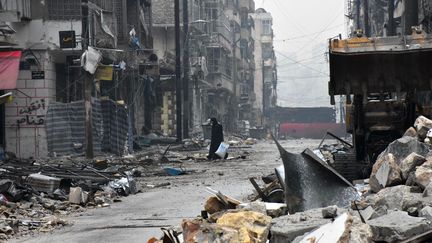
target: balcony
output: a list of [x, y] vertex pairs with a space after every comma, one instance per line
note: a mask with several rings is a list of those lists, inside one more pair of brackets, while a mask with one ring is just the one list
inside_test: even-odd
[[265, 59], [264, 62], [264, 67], [269, 68], [275, 67], [274, 66], [275, 62], [274, 59], [268, 58], [269, 59]]
[[212, 48], [222, 48], [226, 50], [230, 50], [231, 48], [231, 41], [225, 37], [222, 33], [214, 32], [209, 35], [209, 39], [207, 47]]
[[[2, 0], [0, 6], [0, 22], [20, 22], [23, 20], [30, 20], [32, 17], [32, 10], [31, 12], [32, 6], [32, 2], [34, 2], [33, 5], [37, 5], [39, 4], [35, 3], [39, 1], [23, 0]], [[36, 6], [33, 6], [33, 8], [36, 8]]]
[[271, 35], [261, 35], [261, 43], [265, 44], [266, 43], [272, 43], [273, 41], [273, 36]]
[[219, 89], [224, 89], [230, 91], [228, 92], [233, 92], [234, 90], [234, 84], [230, 77], [227, 76], [223, 74], [222, 75], [214, 76], [213, 82], [215, 86]]

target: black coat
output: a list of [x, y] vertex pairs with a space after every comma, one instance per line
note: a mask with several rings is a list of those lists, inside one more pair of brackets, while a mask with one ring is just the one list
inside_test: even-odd
[[220, 145], [224, 140], [223, 132], [223, 128], [221, 124], [218, 123], [213, 125], [212, 124], [211, 140], [209, 153], [208, 158], [211, 159], [219, 159], [221, 158], [217, 155], [215, 153], [219, 147]]

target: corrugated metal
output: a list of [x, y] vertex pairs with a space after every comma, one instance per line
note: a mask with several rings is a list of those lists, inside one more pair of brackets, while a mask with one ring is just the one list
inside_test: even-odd
[[[68, 103], [58, 103], [54, 102], [49, 105], [46, 117], [46, 125], [48, 148], [48, 152], [60, 155], [76, 153], [83, 153], [85, 146], [85, 129], [84, 124], [85, 118], [84, 105], [83, 101]], [[93, 147], [95, 153], [106, 152], [110, 152], [118, 154], [123, 154], [124, 152], [128, 134], [128, 120], [126, 108], [116, 105], [112, 100], [100, 100], [94, 99], [92, 102]], [[74, 143], [84, 145], [80, 148], [74, 148]]]

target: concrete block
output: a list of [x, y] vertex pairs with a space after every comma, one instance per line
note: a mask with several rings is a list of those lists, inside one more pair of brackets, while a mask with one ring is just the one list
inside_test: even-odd
[[[292, 215], [288, 215], [273, 219], [272, 221], [272, 225], [270, 229], [272, 237], [270, 242], [275, 243], [292, 242], [295, 238], [304, 234], [311, 231], [319, 226], [329, 223], [333, 219], [324, 219], [322, 216], [322, 208], [316, 208], [318, 209], [313, 209], [303, 212], [299, 212]], [[343, 209], [340, 209], [339, 212], [342, 213]]]
[[18, 97], [13, 95], [13, 101], [10, 103], [6, 103], [5, 105], [6, 107], [10, 107], [14, 106], [23, 107], [27, 106], [27, 99], [29, 98], [22, 97]]
[[45, 83], [45, 87], [48, 88], [55, 89], [56, 87], [56, 81], [54, 80], [46, 79], [44, 81]]
[[31, 79], [31, 70], [20, 70], [18, 75], [18, 79], [21, 79], [26, 80]]
[[432, 182], [430, 182], [425, 188], [423, 192], [423, 197], [425, 197], [432, 196]]
[[18, 108], [15, 106], [8, 106], [10, 107], [5, 107], [5, 116], [17, 116], [18, 114]]
[[69, 198], [69, 202], [73, 203], [74, 204], [81, 204], [82, 200], [82, 189], [79, 187], [71, 187], [70, 189]]
[[420, 210], [419, 215], [421, 217], [428, 219], [430, 221], [432, 221], [432, 207], [428, 206], [424, 207], [424, 208]]
[[23, 98], [34, 97], [36, 93], [35, 89], [33, 88], [23, 88], [18, 90], [21, 92], [16, 91], [13, 95], [15, 97], [19, 97]]
[[409, 173], [413, 172], [417, 166], [419, 166], [423, 164], [426, 160], [426, 158], [413, 152], [401, 162], [400, 166], [402, 174], [403, 179], [406, 180], [408, 177]]
[[26, 88], [44, 88], [45, 86], [45, 80], [26, 80]]
[[377, 160], [373, 167], [371, 175], [369, 180], [370, 186], [372, 191], [377, 192], [381, 190], [382, 188], [399, 184], [402, 182], [401, 171], [397, 163], [396, 164], [396, 159], [393, 154], [389, 153], [384, 156], [380, 156]]
[[378, 241], [393, 242], [403, 240], [422, 233], [430, 229], [431, 227], [425, 218], [421, 218], [409, 216], [407, 212], [399, 211], [393, 211], [385, 215], [368, 221], [373, 233], [373, 240]]
[[46, 97], [50, 97], [54, 95], [55, 95], [55, 90], [46, 88], [39, 88], [41, 89], [36, 89], [36, 93], [35, 97], [42, 98]]
[[17, 82], [17, 89], [27, 88], [26, 87], [26, 80], [24, 79], [18, 79]]
[[45, 70], [45, 79], [48, 80], [52, 80], [52, 81], [56, 80], [56, 72], [53, 70]]
[[[17, 152], [18, 145], [17, 147], [18, 141], [18, 140], [15, 136], [15, 131], [12, 131], [12, 129], [5, 129], [6, 131], [6, 135], [7, 139], [6, 140], [5, 151], [7, 151], [11, 152], [15, 154], [17, 154], [18, 150]], [[11, 136], [12, 134], [14, 137]], [[10, 136], [8, 136], [9, 134]]]
[[419, 116], [416, 120], [414, 124], [415, 129], [416, 128], [418, 136], [423, 141], [426, 137], [427, 132], [432, 128], [432, 120], [429, 119], [423, 116]]
[[337, 215], [337, 206], [333, 205], [334, 206], [330, 206], [322, 209], [322, 214], [323, 218], [335, 218]]
[[432, 180], [432, 161], [427, 160], [429, 161], [426, 162], [422, 165], [418, 167], [417, 168], [415, 172], [415, 179], [414, 179], [417, 184], [423, 188], [423, 189], [427, 187], [428, 185]]

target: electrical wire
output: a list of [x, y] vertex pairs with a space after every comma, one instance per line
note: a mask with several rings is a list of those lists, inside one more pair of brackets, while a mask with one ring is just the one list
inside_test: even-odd
[[314, 38], [313, 38], [308, 42], [300, 48], [298, 49], [301, 50], [297, 53], [301, 53], [305, 50], [307, 50], [304, 48], [311, 44], [323, 33], [336, 21], [341, 14], [343, 14], [344, 10], [344, 8], [342, 8], [342, 10], [337, 12], [337, 13], [333, 19], [332, 19], [330, 23], [328, 23], [324, 29], [316, 34]]
[[273, 2], [280, 13], [285, 16], [288, 21], [289, 19], [289, 21], [297, 30], [303, 34], [305, 34], [305, 32], [303, 30], [304, 28], [298, 24], [297, 25], [296, 21], [292, 21], [290, 16], [283, 10], [287, 8], [284, 8], [279, 5], [281, 3], [277, 0], [276, 0]]
[[[279, 42], [283, 42], [295, 40], [300, 39], [320, 33], [322, 31], [318, 31], [316, 32], [315, 32], [303, 35], [293, 37], [282, 39], [274, 39], [274, 41]], [[328, 31], [338, 28], [345, 24], [339, 24], [334, 26], [333, 26], [326, 29], [325, 32]]]
[[289, 59], [295, 63], [300, 65], [304, 67], [314, 71], [318, 73], [320, 73], [324, 75], [329, 76], [329, 74], [323, 72], [317, 69], [311, 67], [295, 60], [296, 59], [293, 59], [286, 55], [280, 52], [276, 51], [276, 52], [285, 57]]

